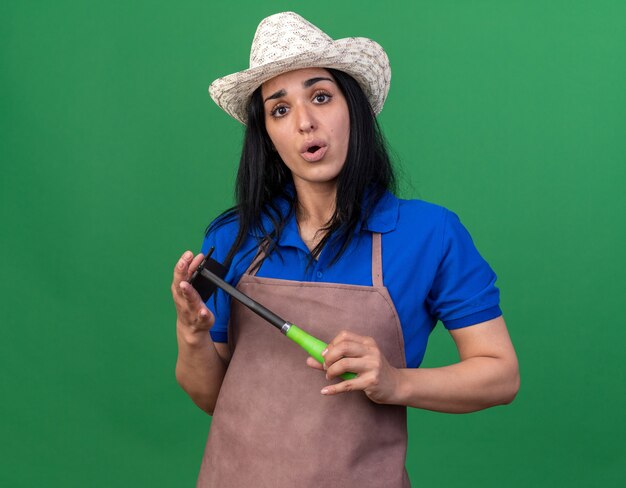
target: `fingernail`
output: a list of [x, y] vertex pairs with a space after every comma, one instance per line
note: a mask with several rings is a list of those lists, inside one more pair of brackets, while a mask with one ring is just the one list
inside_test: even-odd
[[321, 354], [322, 356], [326, 356], [324, 355], [328, 352], [328, 348], [327, 348], [323, 350]]
[[321, 390], [321, 394], [325, 395], [329, 393], [329, 389], [330, 388], [326, 387]]
[[326, 370], [327, 370], [327, 366], [325, 362], [323, 362], [322, 365], [323, 365], [323, 369]]
[[190, 251], [186, 251], [183, 255], [183, 258], [187, 260], [192, 256], [192, 253]]

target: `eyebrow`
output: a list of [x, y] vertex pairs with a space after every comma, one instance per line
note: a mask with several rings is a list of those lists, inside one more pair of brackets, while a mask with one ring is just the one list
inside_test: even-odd
[[[329, 81], [333, 83], [335, 82], [331, 78], [323, 77], [316, 77], [303, 81], [303, 88], [308, 88], [317, 83], [321, 81]], [[287, 92], [283, 89], [282, 89], [267, 97], [264, 101], [264, 103], [270, 100], [276, 99], [285, 96]]]
[[324, 80], [328, 81], [333, 82], [333, 80], [329, 78], [325, 77], [316, 77], [307, 80], [303, 82], [303, 88], [307, 88], [311, 86], [320, 81], [324, 81]]

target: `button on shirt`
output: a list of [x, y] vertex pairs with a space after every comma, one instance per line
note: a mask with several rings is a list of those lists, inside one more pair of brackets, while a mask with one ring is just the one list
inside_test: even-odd
[[[372, 232], [382, 233], [382, 253], [383, 281], [395, 305], [402, 327], [407, 367], [418, 367], [422, 361], [430, 333], [439, 319], [450, 330], [477, 324], [500, 316], [499, 291], [495, 285], [496, 275], [478, 252], [469, 234], [456, 215], [443, 207], [419, 200], [402, 200], [387, 192], [378, 203], [366, 222], [355, 231], [354, 239], [338, 261], [330, 264], [338, 245], [331, 239], [316, 261], [311, 262], [309, 250], [300, 237], [294, 213], [289, 211], [289, 205], [283, 199], [278, 203], [284, 215], [290, 213], [275, 250], [262, 264], [256, 276], [297, 281], [338, 283], [372, 286], [371, 268]], [[212, 258], [223, 262], [236, 235], [238, 223], [231, 221], [212, 229], [203, 242], [202, 253], [215, 246]], [[221, 290], [217, 290], [215, 297], [208, 298], [207, 305], [217, 319], [209, 334], [215, 342], [226, 342], [231, 299]], [[233, 260], [225, 280], [235, 287], [258, 250], [260, 236], [251, 233]]]

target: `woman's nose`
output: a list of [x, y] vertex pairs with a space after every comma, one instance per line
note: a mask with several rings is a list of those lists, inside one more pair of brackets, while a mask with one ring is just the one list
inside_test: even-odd
[[297, 110], [297, 123], [299, 132], [304, 133], [313, 131], [316, 127], [316, 122], [312, 113], [305, 107], [299, 107]]

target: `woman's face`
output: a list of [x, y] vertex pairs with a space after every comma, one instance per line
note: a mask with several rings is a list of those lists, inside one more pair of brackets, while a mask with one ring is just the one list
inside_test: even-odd
[[264, 83], [261, 90], [264, 108], [266, 128], [273, 144], [281, 158], [292, 173], [296, 188], [300, 190], [320, 186], [335, 187], [337, 177], [345, 162], [348, 148], [350, 125], [348, 107], [344, 96], [330, 73], [323, 68], [306, 68], [282, 74]]

